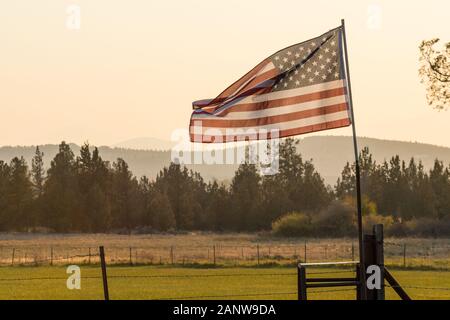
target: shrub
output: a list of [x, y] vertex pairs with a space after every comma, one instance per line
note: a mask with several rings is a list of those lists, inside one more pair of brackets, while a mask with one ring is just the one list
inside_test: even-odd
[[272, 231], [273, 235], [277, 236], [288, 237], [293, 237], [310, 236], [312, 233], [312, 229], [311, 220], [309, 216], [303, 213], [295, 212], [291, 212], [281, 217], [272, 223]]
[[372, 213], [367, 215], [363, 216], [363, 226], [365, 230], [371, 230], [372, 226], [378, 224], [383, 224], [385, 230], [389, 230], [392, 226], [394, 224], [394, 220], [392, 216], [384, 216]]
[[335, 200], [329, 206], [320, 212], [313, 220], [313, 224], [316, 228], [316, 235], [319, 236], [335, 237], [344, 236], [354, 236], [356, 233], [356, 226], [355, 222], [356, 216], [355, 209], [348, 204], [344, 202]]

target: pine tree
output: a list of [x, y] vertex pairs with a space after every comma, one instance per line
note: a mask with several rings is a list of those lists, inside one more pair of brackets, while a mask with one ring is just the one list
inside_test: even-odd
[[30, 210], [31, 203], [33, 196], [32, 191], [32, 187], [29, 175], [28, 167], [23, 157], [19, 158], [16, 157], [12, 159], [9, 167], [10, 169], [10, 178], [7, 192], [8, 198], [8, 205], [6, 209], [7, 214], [10, 218], [10, 227], [14, 230], [20, 230], [25, 231], [35, 225], [35, 217]]
[[45, 212], [43, 218], [44, 225], [58, 232], [75, 231], [81, 231], [73, 229], [77, 223], [77, 216], [80, 210], [80, 196], [78, 190], [78, 183], [77, 179], [75, 158], [70, 146], [63, 141], [59, 146], [59, 151], [51, 162], [50, 168], [47, 172], [47, 177], [44, 189], [44, 196]]
[[44, 190], [45, 172], [43, 160], [44, 153], [40, 151], [39, 146], [37, 146], [35, 152], [35, 154], [32, 160], [32, 166], [31, 173], [34, 191], [35, 198], [40, 198], [42, 195]]

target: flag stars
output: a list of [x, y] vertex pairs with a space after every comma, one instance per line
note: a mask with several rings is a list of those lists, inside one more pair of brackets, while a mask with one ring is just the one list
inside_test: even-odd
[[341, 77], [340, 68], [340, 59], [339, 61], [340, 52], [337, 47], [338, 43], [336, 35], [329, 33], [324, 36], [317, 38], [295, 46], [290, 47], [275, 54], [271, 59], [276, 66], [280, 73], [280, 78], [272, 87], [273, 91], [286, 90], [313, 85], [333, 80], [337, 80]]

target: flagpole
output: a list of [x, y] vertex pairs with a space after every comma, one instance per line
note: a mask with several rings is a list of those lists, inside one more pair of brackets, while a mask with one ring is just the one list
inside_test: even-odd
[[357, 214], [359, 249], [360, 275], [359, 275], [361, 291], [361, 299], [366, 300], [366, 292], [365, 288], [366, 284], [365, 268], [364, 266], [365, 256], [363, 238], [362, 208], [360, 175], [359, 156], [357, 141], [355, 122], [353, 107], [351, 84], [350, 78], [348, 58], [346, 37], [345, 28], [345, 23], [344, 19], [341, 20], [343, 40], [345, 58], [346, 74], [349, 96], [349, 104], [351, 116], [353, 139], [355, 158], [356, 187], [357, 199]]

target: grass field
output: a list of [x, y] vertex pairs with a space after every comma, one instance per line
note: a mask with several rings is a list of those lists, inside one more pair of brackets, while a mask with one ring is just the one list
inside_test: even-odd
[[[296, 272], [294, 268], [188, 268], [145, 266], [126, 267], [122, 266], [110, 266], [108, 270], [108, 279], [111, 299], [266, 299], [296, 299]], [[98, 265], [81, 266], [81, 290], [69, 290], [66, 286], [67, 275], [65, 266], [19, 267], [6, 267], [0, 268], [0, 299], [103, 299], [103, 293], [100, 269]], [[450, 299], [450, 271], [428, 271], [394, 270], [393, 274], [413, 299]], [[355, 290], [341, 291], [334, 291], [340, 288], [310, 289], [308, 293], [308, 299], [355, 299]], [[316, 277], [335, 275], [327, 272], [338, 272], [339, 276], [350, 276], [354, 274], [344, 269], [320, 269], [307, 270], [312, 276], [313, 272]], [[391, 288], [387, 288], [387, 299], [398, 299]]]

